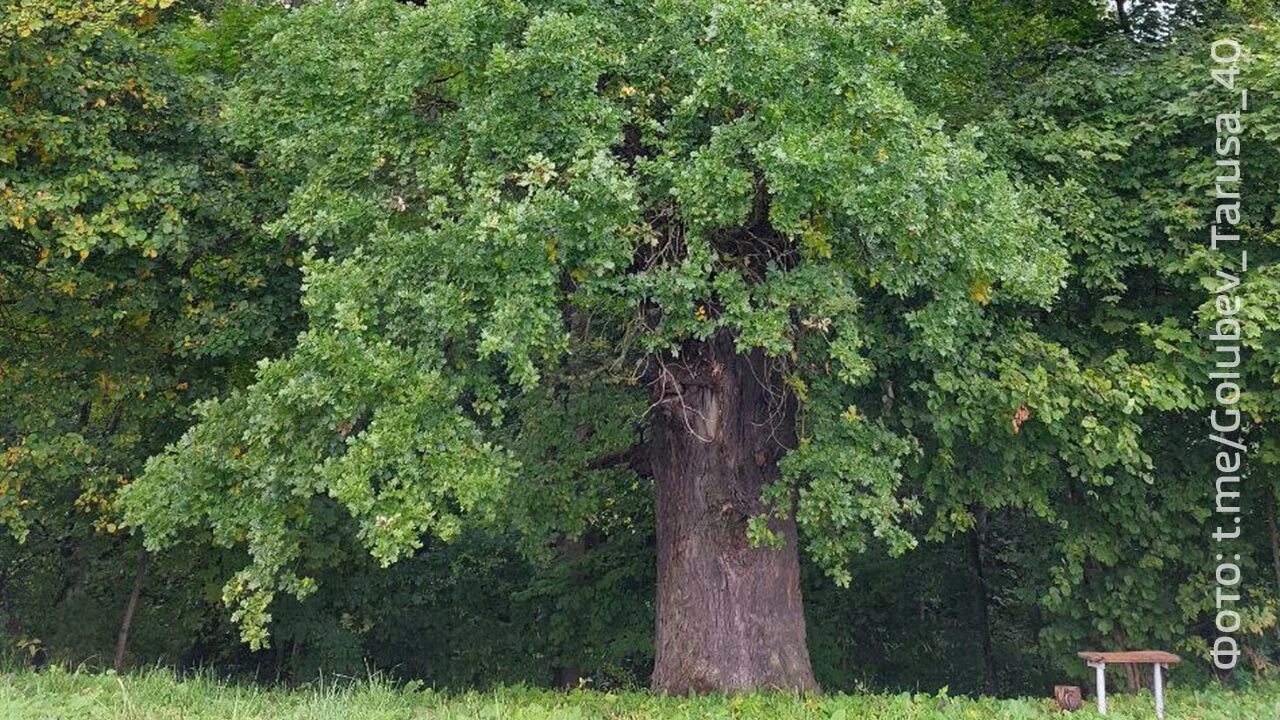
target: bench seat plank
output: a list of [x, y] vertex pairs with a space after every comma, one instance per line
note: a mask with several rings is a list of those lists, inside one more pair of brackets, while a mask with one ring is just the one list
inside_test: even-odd
[[1114, 664], [1135, 664], [1158, 663], [1169, 665], [1182, 662], [1178, 655], [1161, 651], [1141, 651], [1107, 652], [1084, 651], [1077, 654], [1087, 662]]

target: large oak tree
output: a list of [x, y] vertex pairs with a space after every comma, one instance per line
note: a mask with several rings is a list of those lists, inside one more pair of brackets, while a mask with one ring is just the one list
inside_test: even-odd
[[287, 212], [272, 225], [324, 250], [308, 257], [304, 301], [310, 323], [290, 353], [260, 365], [254, 385], [202, 408], [202, 420], [126, 493], [130, 517], [159, 548], [195, 526], [221, 544], [246, 546], [251, 561], [224, 589], [249, 642], [263, 645], [276, 594], [306, 595], [314, 586], [301, 564], [317, 513], [339, 511], [384, 564], [416, 551], [427, 533], [450, 539], [468, 524], [515, 526], [536, 546], [581, 536], [592, 524], [638, 511], [624, 489], [652, 480], [658, 565], [655, 689], [674, 692], [815, 687], [806, 646], [797, 552], [804, 546], [836, 582], [849, 583], [848, 559], [874, 538], [899, 551], [913, 542], [898, 522], [919, 504], [899, 491], [900, 466], [920, 449], [894, 407], [902, 392], [883, 368], [915, 364], [940, 372], [983, 372], [980, 353], [999, 316], [1048, 303], [1060, 285], [1065, 257], [1056, 236], [975, 146], [972, 131], [947, 126], [921, 106], [945, 73], [949, 28], [930, 3], [818, 2], [434, 2], [422, 7], [365, 0], [311, 5], [265, 24], [225, 118], [290, 192]]

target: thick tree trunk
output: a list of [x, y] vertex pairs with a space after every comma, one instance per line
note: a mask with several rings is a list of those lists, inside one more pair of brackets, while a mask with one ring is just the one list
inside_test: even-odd
[[761, 489], [778, 477], [777, 459], [795, 443], [795, 408], [777, 372], [771, 372], [762, 354], [738, 355], [729, 334], [722, 332], [710, 341], [685, 348], [682, 358], [666, 363], [653, 386], [658, 409], [651, 456], [657, 496], [656, 516], [658, 555], [655, 664], [652, 685], [655, 690], [676, 694], [743, 691], [757, 688], [816, 690], [808, 653], [800, 588], [795, 519], [791, 508], [779, 508], [782, 519], [771, 519], [769, 528], [783, 540], [781, 548], [751, 547], [747, 538], [747, 520], [769, 510], [761, 501]]

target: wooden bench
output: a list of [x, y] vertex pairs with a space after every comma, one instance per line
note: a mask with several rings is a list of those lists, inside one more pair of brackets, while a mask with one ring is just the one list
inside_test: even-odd
[[1095, 668], [1096, 674], [1097, 698], [1099, 713], [1105, 715], [1107, 711], [1105, 679], [1105, 669], [1107, 664], [1149, 664], [1153, 666], [1155, 704], [1157, 717], [1163, 719], [1164, 715], [1163, 682], [1163, 672], [1170, 665], [1181, 662], [1181, 658], [1175, 654], [1159, 651], [1093, 652], [1095, 651], [1078, 652], [1079, 657], [1086, 661], [1088, 666]]

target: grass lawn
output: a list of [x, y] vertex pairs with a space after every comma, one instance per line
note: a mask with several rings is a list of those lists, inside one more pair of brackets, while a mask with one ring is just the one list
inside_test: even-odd
[[[720, 718], [774, 720], [808, 719], [927, 720], [1026, 720], [1064, 717], [1048, 698], [1004, 700], [953, 698], [937, 695], [830, 695], [808, 698], [785, 695], [758, 695], [731, 697], [661, 698], [641, 692], [608, 693], [592, 691], [565, 693], [513, 688], [492, 692], [449, 695], [377, 681], [352, 681], [319, 684], [293, 689], [269, 689], [199, 677], [179, 680], [164, 670], [117, 677], [111, 674], [73, 673], [56, 669], [40, 674], [23, 672], [0, 675], [0, 718], [7, 720], [97, 719], [122, 720], [276, 720], [380, 720], [421, 718], [514, 720], [571, 719], [685, 719]], [[1172, 690], [1168, 699], [1167, 720], [1280, 720], [1280, 685], [1268, 685], [1245, 692]], [[1108, 719], [1123, 720], [1154, 719], [1152, 698], [1146, 693], [1134, 696], [1113, 695]], [[1084, 710], [1071, 716], [1072, 720], [1097, 718], [1096, 710], [1088, 704]]]

